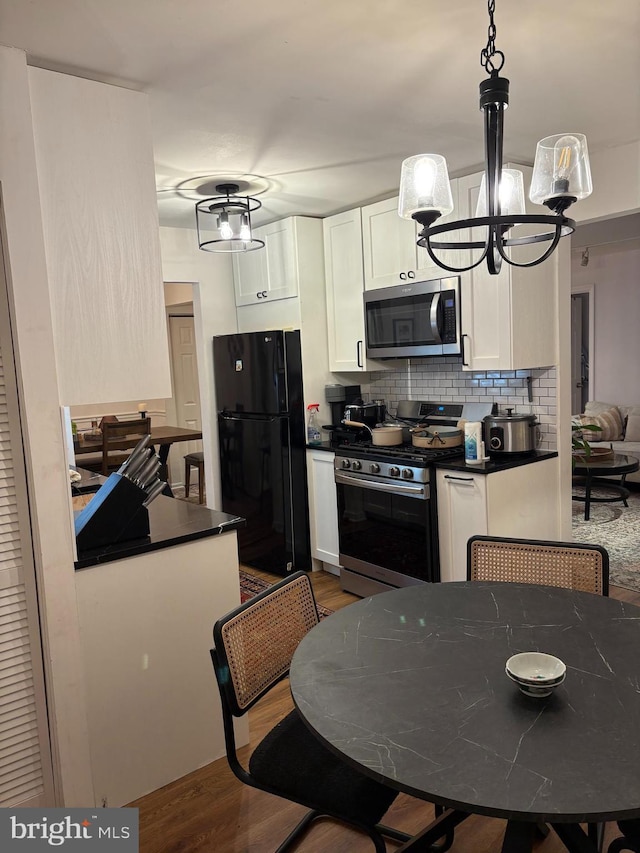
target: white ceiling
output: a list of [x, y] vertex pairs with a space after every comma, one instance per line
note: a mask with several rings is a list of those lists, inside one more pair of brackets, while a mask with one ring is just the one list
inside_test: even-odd
[[[196, 192], [178, 187], [210, 184], [203, 196], [214, 194], [213, 185], [224, 178], [254, 176], [264, 205], [259, 222], [294, 214], [325, 215], [396, 192], [402, 158], [428, 150], [445, 154], [452, 175], [470, 171], [483, 162], [483, 127], [478, 105], [478, 84], [486, 76], [478, 61], [487, 38], [487, 12], [484, 0], [243, 0], [0, 0], [0, 43], [25, 49], [30, 63], [148, 92], [154, 143], [161, 223], [193, 227]], [[497, 47], [507, 55], [503, 73], [511, 80], [511, 104], [505, 119], [505, 159], [532, 163], [537, 139], [554, 132], [586, 132], [591, 152], [640, 138], [640, 2], [632, 0], [496, 0]]]

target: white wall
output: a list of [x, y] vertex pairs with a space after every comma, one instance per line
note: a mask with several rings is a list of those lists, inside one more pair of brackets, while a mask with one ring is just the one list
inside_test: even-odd
[[198, 367], [200, 391], [207, 505], [212, 508], [221, 508], [219, 463], [217, 451], [218, 443], [213, 371], [212, 339], [214, 335], [235, 333], [237, 329], [236, 313], [231, 259], [229, 255], [206, 252], [199, 249], [195, 229], [160, 227], [160, 236], [164, 282], [191, 282], [193, 286], [194, 319], [196, 332]]
[[69, 482], [60, 409], [50, 302], [38, 187], [26, 57], [22, 51], [0, 47], [0, 179], [6, 229], [10, 299], [12, 303], [14, 341], [24, 439], [35, 559], [41, 609], [41, 626], [48, 691], [48, 705], [55, 767], [57, 804], [69, 807], [93, 804], [84, 686], [76, 598]]
[[592, 309], [594, 313], [594, 351], [589, 355], [593, 372], [590, 393], [590, 399], [627, 405], [638, 404], [640, 400], [640, 383], [637, 378], [640, 358], [640, 240], [589, 247], [589, 265], [581, 266], [582, 251], [572, 252], [572, 290], [593, 285], [594, 293]]

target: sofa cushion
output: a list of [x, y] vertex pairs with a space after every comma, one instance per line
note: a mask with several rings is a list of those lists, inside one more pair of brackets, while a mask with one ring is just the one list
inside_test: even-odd
[[640, 442], [640, 414], [630, 414], [627, 421], [624, 439], [627, 442]]
[[623, 423], [620, 411], [615, 405], [608, 409], [604, 410], [599, 413], [586, 413], [579, 416], [578, 421], [583, 426], [587, 425], [596, 427], [598, 431], [592, 430], [585, 431], [587, 440], [600, 441], [616, 441], [623, 438]]
[[588, 401], [585, 406], [584, 414], [595, 415], [599, 415], [606, 411], [610, 410], [612, 408], [617, 408], [617, 404], [598, 401]]

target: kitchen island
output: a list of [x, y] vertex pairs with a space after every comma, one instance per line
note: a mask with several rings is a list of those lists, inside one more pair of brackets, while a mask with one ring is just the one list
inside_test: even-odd
[[[122, 806], [224, 755], [225, 751], [219, 697], [209, 656], [214, 621], [240, 603], [237, 539], [236, 530], [245, 520], [187, 502], [161, 496], [149, 506], [150, 534], [146, 539], [125, 542], [77, 555], [76, 587], [86, 690], [95, 805]], [[247, 741], [246, 725], [240, 731], [240, 744]]]

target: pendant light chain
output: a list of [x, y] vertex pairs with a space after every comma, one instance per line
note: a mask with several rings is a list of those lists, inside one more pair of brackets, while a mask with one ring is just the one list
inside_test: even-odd
[[[481, 50], [481, 64], [489, 75], [494, 76], [498, 75], [502, 68], [505, 60], [504, 54], [501, 50], [496, 50], [495, 43], [497, 30], [494, 22], [495, 0], [488, 0], [489, 25], [488, 30], [488, 39], [486, 47]], [[498, 57], [499, 64], [494, 63], [494, 57]]]

